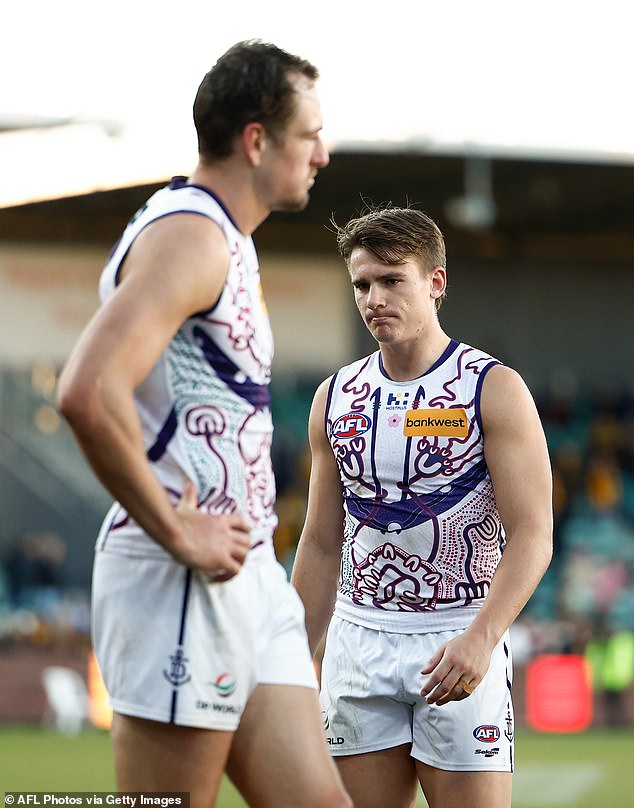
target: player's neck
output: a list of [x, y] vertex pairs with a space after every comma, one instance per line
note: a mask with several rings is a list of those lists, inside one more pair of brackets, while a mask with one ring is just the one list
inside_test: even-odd
[[237, 228], [245, 235], [251, 235], [267, 217], [269, 212], [261, 207], [252, 191], [250, 174], [229, 159], [212, 165], [199, 163], [189, 178], [190, 183], [201, 185], [210, 189], [220, 200], [229, 213]]
[[446, 349], [450, 341], [450, 337], [439, 327], [433, 333], [425, 338], [407, 343], [387, 344], [381, 344], [380, 348], [383, 366], [389, 378], [395, 381], [408, 381], [418, 378], [428, 371], [438, 360]]

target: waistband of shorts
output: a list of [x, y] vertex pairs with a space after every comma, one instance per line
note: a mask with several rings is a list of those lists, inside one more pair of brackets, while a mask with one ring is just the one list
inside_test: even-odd
[[481, 607], [481, 602], [467, 606], [460, 606], [420, 612], [392, 612], [371, 607], [357, 607], [340, 598], [336, 602], [334, 615], [351, 623], [375, 630], [396, 633], [415, 634], [466, 629], [475, 618]]
[[[140, 532], [115, 535], [111, 533], [104, 542], [102, 535], [97, 541], [95, 547], [95, 554], [117, 555], [122, 556], [160, 560], [177, 563], [171, 554], [155, 541], [151, 539], [145, 534]], [[245, 564], [258, 563], [265, 563], [269, 561], [277, 561], [273, 541], [268, 539], [254, 542], [249, 551]]]

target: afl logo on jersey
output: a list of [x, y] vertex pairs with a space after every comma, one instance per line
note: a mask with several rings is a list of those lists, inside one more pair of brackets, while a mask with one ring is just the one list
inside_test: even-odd
[[335, 422], [332, 428], [332, 435], [338, 438], [353, 438], [363, 434], [371, 428], [371, 421], [367, 416], [362, 413], [357, 413], [351, 412], [339, 417]]
[[489, 743], [495, 743], [500, 737], [500, 731], [498, 727], [494, 725], [479, 725], [473, 732], [474, 737], [480, 742]]

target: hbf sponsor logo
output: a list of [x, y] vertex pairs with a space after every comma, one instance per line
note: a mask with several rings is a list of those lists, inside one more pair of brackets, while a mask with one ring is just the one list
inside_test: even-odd
[[351, 438], [356, 437], [365, 433], [371, 428], [371, 419], [364, 414], [351, 412], [339, 417], [332, 426], [332, 434], [338, 438]]
[[473, 732], [474, 737], [479, 741], [485, 743], [495, 743], [500, 737], [500, 731], [498, 727], [494, 725], [479, 725]]

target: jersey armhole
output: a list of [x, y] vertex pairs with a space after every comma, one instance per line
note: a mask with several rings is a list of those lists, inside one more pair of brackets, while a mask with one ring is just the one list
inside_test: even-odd
[[334, 390], [334, 386], [337, 378], [339, 374], [338, 370], [332, 377], [329, 385], [325, 409], [324, 414], [324, 428], [326, 436], [329, 437], [328, 432], [328, 426], [329, 414], [331, 407]]
[[481, 399], [482, 387], [485, 377], [490, 369], [503, 364], [498, 360], [491, 360], [482, 370], [477, 382], [474, 400], [476, 421], [481, 433], [483, 430], [481, 408]]

